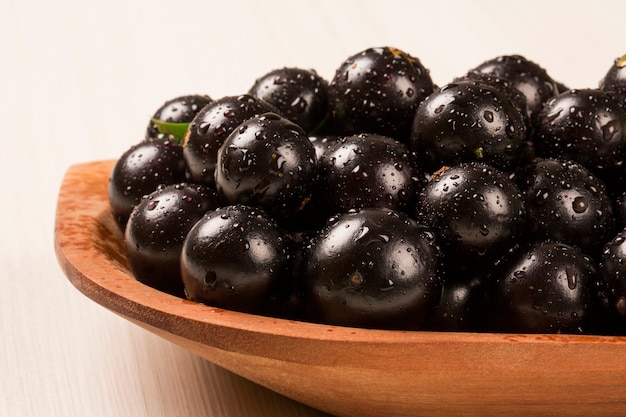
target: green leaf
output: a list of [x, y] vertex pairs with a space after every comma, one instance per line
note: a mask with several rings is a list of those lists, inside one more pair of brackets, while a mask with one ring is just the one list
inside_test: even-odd
[[190, 123], [173, 123], [161, 121], [153, 118], [151, 120], [156, 126], [159, 132], [163, 134], [168, 134], [174, 136], [180, 143], [185, 136], [188, 129]]

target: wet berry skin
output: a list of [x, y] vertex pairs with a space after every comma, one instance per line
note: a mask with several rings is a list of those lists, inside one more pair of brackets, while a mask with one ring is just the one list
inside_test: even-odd
[[183, 155], [187, 170], [188, 181], [211, 186], [214, 185], [214, 173], [217, 162], [217, 154], [220, 147], [233, 130], [249, 118], [268, 112], [276, 112], [276, 108], [259, 99], [248, 94], [234, 96], [225, 96], [204, 107], [192, 120], [183, 143]]
[[520, 333], [573, 334], [587, 334], [596, 333], [603, 320], [603, 314], [599, 292], [602, 286], [598, 272], [597, 265], [577, 248], [558, 242], [540, 242], [515, 248], [505, 255], [489, 275], [485, 282], [485, 291], [486, 317], [491, 317], [491, 331]]
[[298, 126], [285, 118], [274, 113], [267, 113], [260, 116], [251, 118], [240, 125], [224, 142], [218, 152], [218, 162], [215, 173], [215, 181], [218, 194], [229, 204], [243, 204], [257, 206], [266, 210], [279, 221], [286, 220], [304, 207], [311, 195], [313, 184], [317, 174], [315, 149], [303, 130]]
[[215, 193], [204, 186], [185, 183], [180, 183], [160, 187], [152, 193], [144, 197], [131, 213], [125, 232], [125, 251], [133, 275], [139, 281], [162, 291], [179, 296], [183, 296], [183, 287], [180, 270], [180, 257], [184, 239], [191, 228], [208, 211], [216, 208], [220, 203]]
[[405, 214], [381, 208], [369, 208], [349, 212], [330, 219], [328, 223], [305, 249], [304, 260], [301, 267], [300, 290], [307, 320], [329, 324], [355, 327], [407, 329], [423, 328], [439, 300], [442, 282], [442, 257], [432, 230], [418, 224]]
[[523, 237], [526, 219], [526, 212], [522, 196], [517, 186], [508, 176], [486, 164], [471, 162], [445, 168], [436, 173], [420, 192], [417, 199], [417, 221], [433, 228], [439, 237], [446, 256], [446, 262], [450, 262], [458, 268], [467, 269], [492, 261]]
[[526, 97], [521, 91], [514, 87], [512, 85], [508, 80], [491, 73], [482, 72], [474, 70], [471, 70], [462, 76], [454, 79], [452, 83], [469, 82], [477, 82], [489, 85], [502, 93], [510, 99], [524, 117], [527, 128], [531, 126], [530, 120], [531, 116], [530, 111], [527, 106]]
[[317, 130], [325, 119], [328, 113], [328, 82], [320, 76], [313, 70], [309, 70], [298, 68], [281, 68], [269, 72], [258, 79], [249, 90], [249, 94], [273, 105], [283, 116], [302, 127], [307, 134]]
[[[173, 98], [164, 103], [153, 115], [151, 119], [154, 119], [164, 122], [171, 123], [189, 123], [203, 107], [211, 103], [213, 99], [206, 95], [187, 95]], [[146, 138], [158, 138], [162, 136], [157, 127], [151, 120], [146, 130]]]
[[537, 240], [549, 239], [580, 247], [587, 254], [595, 258], [614, 233], [615, 217], [613, 210], [613, 204], [604, 183], [589, 170], [574, 161], [565, 161], [553, 159], [542, 159], [538, 158], [523, 169], [516, 178], [523, 195], [527, 212], [529, 233], [531, 238]]
[[143, 141], [130, 147], [117, 160], [109, 177], [108, 188], [109, 205], [113, 216], [120, 228], [124, 229], [134, 207], [140, 202], [142, 197], [155, 191], [158, 186], [178, 183], [185, 181], [185, 166], [182, 153], [182, 147], [176, 142], [164, 139], [153, 139]]
[[624, 228], [626, 227], [626, 191], [623, 191], [613, 196], [613, 204], [616, 222], [617, 229]]
[[450, 271], [446, 271], [446, 279], [444, 283], [440, 301], [435, 310], [429, 324], [428, 329], [434, 331], [480, 331], [483, 327], [481, 314], [484, 301], [484, 272], [475, 273], [471, 278], [467, 278], [465, 273], [461, 271], [459, 276], [452, 275]]
[[607, 295], [610, 311], [617, 319], [615, 330], [622, 334], [626, 334], [626, 229], [623, 229], [614, 236], [604, 247], [602, 258], [600, 264], [600, 274], [607, 287]]
[[389, 47], [368, 48], [350, 57], [339, 66], [329, 86], [329, 97], [332, 116], [338, 134], [349, 135], [364, 133], [376, 133], [408, 143], [413, 116], [419, 103], [435, 90], [428, 71], [418, 59], [398, 49]]
[[559, 93], [559, 86], [546, 71], [546, 70], [534, 62], [520, 55], [504, 55], [485, 61], [476, 67], [471, 71], [478, 72], [488, 73], [508, 81], [512, 87], [514, 87], [524, 95], [531, 120], [533, 120], [541, 110], [545, 102]]
[[318, 161], [325, 155], [329, 148], [330, 148], [342, 138], [341, 136], [333, 135], [317, 135], [313, 136], [308, 136], [315, 149], [316, 157]]
[[394, 139], [376, 134], [360, 134], [339, 139], [336, 143], [329, 147], [319, 161], [320, 176], [319, 181], [320, 193], [326, 207], [332, 212], [344, 212], [348, 210], [369, 207], [381, 207], [408, 212], [413, 212], [414, 196], [420, 184], [416, 178], [408, 147]]
[[181, 272], [187, 298], [194, 301], [216, 307], [253, 313], [264, 313], [272, 295], [281, 289], [276, 288], [288, 280], [292, 260], [289, 243], [284, 233], [268, 215], [259, 209], [243, 205], [234, 205], [221, 207], [207, 213], [189, 232], [182, 248], [181, 261]]
[[613, 91], [618, 95], [622, 103], [626, 105], [626, 55], [623, 56], [614, 60], [613, 64], [602, 79], [601, 79], [599, 88], [604, 91]]
[[594, 89], [582, 89], [580, 90], [570, 90], [548, 101], [540, 113], [535, 128], [534, 139], [538, 156], [544, 157], [559, 158], [577, 161], [601, 177], [609, 187], [624, 188], [621, 183], [624, 178], [623, 172], [626, 161], [626, 113], [616, 97], [612, 93]]
[[524, 153], [527, 129], [524, 115], [508, 96], [497, 89], [481, 82], [467, 81], [447, 85], [429, 96], [419, 105], [412, 124], [411, 149], [415, 154], [421, 166], [432, 172], [444, 165], [454, 165], [464, 162], [476, 161], [487, 163], [500, 170], [511, 171], [516, 168]]
[[314, 147], [317, 161], [315, 179], [312, 186], [312, 190], [310, 198], [304, 207], [291, 215], [282, 225], [291, 232], [296, 233], [307, 233], [321, 228], [324, 224], [329, 216], [335, 213], [335, 208], [328, 204], [328, 200], [326, 195], [326, 191], [322, 185], [320, 180], [321, 160], [331, 147], [341, 139], [341, 136], [327, 135], [325, 136], [308, 136]]

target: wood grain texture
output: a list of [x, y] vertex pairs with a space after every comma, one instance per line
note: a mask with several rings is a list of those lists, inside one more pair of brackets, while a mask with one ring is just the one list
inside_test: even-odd
[[55, 231], [55, 244], [58, 260], [71, 283], [87, 297], [136, 324], [214, 363], [293, 399], [339, 416], [413, 416], [418, 409], [421, 415], [566, 415], [619, 415], [626, 405], [626, 385], [619, 383], [626, 371], [626, 337], [412, 332], [366, 330], [312, 324], [232, 312], [192, 303], [154, 290], [136, 281], [129, 275], [123, 253], [121, 235], [107, 209], [106, 184], [113, 161], [100, 161], [71, 167], [65, 176], [58, 200]]

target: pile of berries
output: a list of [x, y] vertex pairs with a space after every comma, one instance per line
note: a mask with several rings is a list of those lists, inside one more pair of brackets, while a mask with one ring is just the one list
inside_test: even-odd
[[365, 328], [533, 333], [626, 334], [626, 56], [615, 60], [596, 88], [570, 89], [552, 78], [541, 66], [519, 55], [501, 56], [487, 61], [442, 86], [435, 85], [419, 59], [393, 47], [370, 48], [345, 59], [329, 82], [312, 70], [281, 68], [261, 76], [244, 94], [213, 99], [205, 95], [180, 96], [166, 102], [151, 117], [144, 140], [131, 146], [116, 162], [109, 179], [109, 208], [124, 233], [127, 260], [136, 279], [162, 291], [219, 308], [314, 322]]

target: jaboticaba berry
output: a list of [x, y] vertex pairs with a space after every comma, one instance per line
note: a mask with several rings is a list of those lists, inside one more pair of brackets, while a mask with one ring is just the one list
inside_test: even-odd
[[626, 113], [623, 106], [614, 94], [596, 89], [569, 90], [549, 100], [539, 114], [534, 139], [539, 156], [567, 159], [577, 161], [592, 171], [611, 186], [625, 188], [622, 184], [626, 167]]
[[520, 55], [504, 55], [486, 61], [476, 67], [470, 71], [488, 73], [508, 81], [510, 85], [522, 93], [526, 100], [526, 104], [532, 121], [541, 110], [546, 101], [559, 93], [558, 83], [553, 80], [546, 70], [536, 63]]
[[411, 147], [422, 167], [432, 173], [443, 165], [454, 165], [464, 162], [477, 161], [487, 163], [500, 170], [511, 171], [515, 169], [523, 156], [527, 132], [524, 116], [510, 98], [499, 90], [481, 82], [467, 81], [447, 85], [429, 96], [418, 107], [413, 123], [411, 142]]
[[474, 162], [445, 168], [435, 174], [419, 194], [417, 206], [417, 219], [434, 229], [445, 251], [447, 262], [458, 267], [470, 268], [493, 261], [517, 241], [524, 231], [526, 219], [526, 213], [522, 196], [514, 182], [506, 175], [485, 164]]
[[576, 333], [589, 334], [598, 332], [602, 327], [604, 314], [599, 295], [600, 281], [595, 263], [578, 248], [557, 242], [540, 242], [512, 249], [488, 274], [488, 279], [485, 280], [486, 304], [484, 313], [486, 328], [492, 331], [520, 333]]
[[215, 209], [219, 203], [217, 197], [213, 191], [201, 185], [182, 183], [161, 187], [145, 197], [133, 210], [125, 230], [125, 249], [129, 264], [136, 279], [146, 284], [175, 295], [182, 296], [183, 285], [180, 272], [180, 258], [183, 242], [188, 232], [201, 217], [209, 210]]
[[217, 152], [222, 144], [234, 129], [247, 119], [264, 113], [276, 111], [274, 107], [263, 101], [248, 94], [234, 96], [225, 96], [211, 103], [198, 112], [189, 125], [184, 141], [183, 155], [187, 170], [187, 174], [191, 182], [213, 186], [215, 167], [217, 163]]
[[440, 298], [442, 279], [442, 257], [433, 231], [417, 223], [405, 214], [381, 208], [368, 208], [349, 212], [330, 220], [328, 225], [320, 231], [306, 250], [301, 277], [301, 289], [307, 320], [346, 326], [413, 329], [423, 328]]
[[319, 186], [321, 199], [332, 212], [343, 212], [353, 208], [380, 207], [413, 213], [414, 197], [420, 185], [413, 168], [408, 147], [400, 142], [388, 137], [375, 134], [362, 134], [346, 137], [339, 140], [326, 150], [319, 162], [320, 168]]
[[368, 49], [350, 57], [337, 69], [329, 87], [330, 106], [335, 125], [339, 132], [346, 135], [364, 133], [376, 133], [394, 138], [408, 144], [413, 116], [418, 105], [427, 96], [435, 90], [428, 71], [418, 59], [396, 48], [383, 47]]
[[600, 273], [606, 285], [606, 291], [609, 313], [615, 319], [617, 326], [626, 329], [626, 229], [622, 229], [609, 241], [605, 244], [600, 265]]
[[248, 93], [275, 106], [280, 114], [302, 127], [305, 132], [310, 133], [320, 127], [328, 113], [328, 82], [321, 77], [313, 70], [308, 70], [297, 68], [284, 68], [271, 71], [257, 79]]
[[116, 162], [109, 178], [108, 189], [108, 195], [111, 211], [118, 225], [123, 230], [134, 207], [140, 202], [142, 197], [153, 192], [160, 185], [174, 184], [185, 181], [185, 164], [183, 158], [182, 148], [177, 142], [166, 139], [149, 139], [137, 143], [124, 152]]
[[280, 291], [289, 275], [291, 261], [287, 238], [276, 224], [263, 210], [243, 205], [235, 205], [223, 207], [207, 212], [189, 232], [182, 248], [181, 259], [181, 272], [187, 297], [194, 301], [217, 307], [249, 312], [260, 313], [272, 308], [269, 301], [272, 294]]
[[169, 100], [159, 107], [152, 117], [146, 129], [146, 139], [162, 137], [163, 135], [153, 120], [166, 123], [190, 123], [194, 116], [207, 105], [214, 101], [212, 98], [206, 95], [187, 95], [173, 98]]
[[626, 104], [626, 55], [624, 55], [615, 59], [613, 64], [600, 82], [599, 88], [604, 91], [612, 91], [618, 95], [623, 104]]
[[228, 205], [239, 203], [257, 206], [266, 210], [277, 219], [285, 220], [304, 207], [310, 198], [316, 174], [317, 161], [314, 147], [301, 127], [274, 113], [269, 113], [247, 120], [234, 130], [218, 150], [218, 161], [215, 173], [215, 181], [218, 193]]
[[524, 196], [528, 220], [528, 232], [531, 238], [537, 240], [550, 239], [571, 245], [580, 247], [586, 254], [595, 256], [599, 254], [603, 246], [613, 235], [615, 221], [612, 203], [603, 182], [590, 171], [577, 162], [537, 158], [526, 166], [517, 176], [517, 182]]

